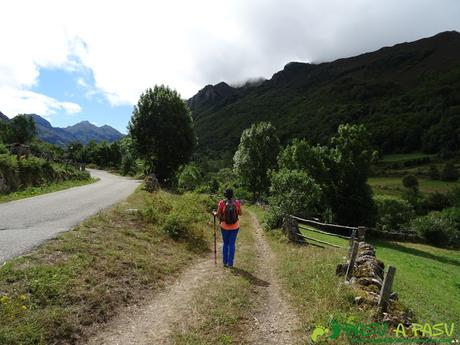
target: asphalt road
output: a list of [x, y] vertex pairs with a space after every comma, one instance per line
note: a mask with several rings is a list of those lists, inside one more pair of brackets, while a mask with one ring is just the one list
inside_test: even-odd
[[45, 240], [55, 237], [58, 233], [69, 230], [88, 217], [122, 200], [132, 193], [138, 185], [138, 181], [118, 176], [99, 170], [88, 169], [93, 177], [97, 177], [101, 180], [91, 184], [20, 200], [0, 204], [0, 264], [8, 259], [24, 253]]

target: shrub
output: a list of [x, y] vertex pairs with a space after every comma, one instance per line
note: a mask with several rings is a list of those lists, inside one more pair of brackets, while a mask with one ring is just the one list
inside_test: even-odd
[[283, 169], [271, 173], [271, 184], [270, 191], [271, 195], [269, 199], [270, 205], [268, 215], [265, 220], [268, 227], [273, 228], [279, 226], [283, 216], [291, 214], [303, 217], [309, 217], [317, 214], [321, 211], [322, 195], [322, 191], [318, 184], [306, 172], [298, 170], [292, 170]]
[[182, 167], [177, 174], [177, 178], [178, 184], [179, 189], [186, 191], [191, 191], [198, 187], [201, 182], [201, 173], [199, 169], [195, 164], [189, 164]]
[[430, 179], [435, 180], [439, 180], [440, 178], [440, 174], [439, 170], [436, 165], [432, 164], [429, 168], [429, 175]]
[[9, 153], [9, 151], [7, 147], [2, 143], [0, 141], [0, 154], [5, 154]]
[[452, 203], [448, 196], [448, 195], [442, 193], [436, 192], [428, 194], [426, 197], [424, 197], [422, 201], [422, 205], [423, 209], [427, 212], [432, 211], [440, 211], [453, 205], [452, 204]]
[[379, 195], [374, 197], [374, 199], [377, 209], [377, 218], [376, 225], [377, 229], [384, 231], [397, 231], [401, 230], [402, 226], [410, 221], [415, 215], [412, 205], [406, 200], [401, 199], [397, 197], [384, 195]]
[[453, 164], [451, 163], [447, 163], [444, 167], [441, 174], [441, 179], [444, 181], [457, 181], [459, 178], [459, 174], [457, 170]]
[[418, 190], [419, 183], [417, 178], [413, 175], [407, 175], [403, 177], [402, 182], [403, 186], [406, 188], [414, 190]]
[[205, 231], [207, 230], [203, 225], [206, 220], [206, 215], [212, 208], [210, 209], [211, 200], [209, 196], [200, 195], [192, 193], [186, 193], [180, 196], [178, 195], [172, 196], [166, 193], [160, 191], [152, 195], [152, 202], [146, 207], [138, 212], [139, 215], [143, 220], [155, 225], [169, 237], [176, 241], [185, 241], [190, 243], [198, 249], [206, 246], [206, 242]]
[[449, 191], [447, 195], [450, 203], [452, 206], [460, 208], [460, 184], [457, 184], [454, 188]]
[[175, 240], [184, 239], [188, 237], [188, 225], [185, 218], [180, 215], [181, 214], [176, 213], [172, 213], [167, 215], [165, 221], [162, 226], [162, 230], [170, 237]]
[[454, 217], [447, 212], [434, 211], [425, 216], [419, 217], [413, 220], [410, 225], [412, 229], [416, 231], [419, 235], [425, 239], [430, 243], [441, 246], [450, 245], [459, 245], [459, 231], [456, 227]]

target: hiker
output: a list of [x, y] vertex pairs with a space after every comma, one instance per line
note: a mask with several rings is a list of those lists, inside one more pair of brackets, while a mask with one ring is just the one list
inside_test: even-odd
[[235, 254], [235, 244], [240, 225], [238, 215], [242, 214], [240, 201], [233, 199], [234, 194], [232, 189], [226, 189], [224, 195], [225, 199], [219, 201], [217, 210], [212, 213], [219, 218], [223, 242], [223, 263], [224, 267], [232, 268]]

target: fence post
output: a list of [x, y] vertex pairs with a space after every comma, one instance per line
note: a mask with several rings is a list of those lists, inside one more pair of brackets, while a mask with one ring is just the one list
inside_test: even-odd
[[386, 311], [388, 307], [388, 303], [396, 270], [396, 268], [392, 266], [388, 266], [388, 271], [384, 279], [378, 301], [379, 311], [382, 312]]
[[353, 249], [353, 245], [355, 241], [356, 234], [356, 230], [353, 230], [351, 236], [350, 235], [349, 247], [348, 254], [348, 258], [351, 258], [351, 256]]
[[365, 240], [366, 228], [361, 226], [359, 227], [358, 228], [358, 234], [357, 232], [358, 241], [363, 241]]
[[348, 266], [345, 278], [346, 282], [347, 281], [351, 279], [353, 273], [354, 265], [356, 258], [358, 252], [359, 244], [358, 242], [354, 242], [352, 251]]

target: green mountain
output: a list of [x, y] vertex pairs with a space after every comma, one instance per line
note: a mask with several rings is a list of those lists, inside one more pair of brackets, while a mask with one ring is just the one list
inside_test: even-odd
[[121, 139], [124, 135], [113, 128], [106, 125], [99, 127], [92, 124], [87, 121], [83, 121], [72, 126], [66, 127], [64, 128], [54, 127], [46, 120], [40, 116], [35, 114], [29, 114], [35, 121], [37, 132], [37, 136], [42, 140], [56, 145], [64, 146], [68, 143], [78, 141], [86, 145], [91, 140], [98, 142], [104, 141], [111, 142]]
[[295, 137], [304, 137], [314, 143], [325, 143], [341, 123], [364, 123], [370, 131], [373, 143], [384, 153], [422, 150], [426, 152], [460, 151], [460, 32], [450, 31], [413, 42], [400, 44], [357, 56], [318, 64], [291, 62], [268, 80], [249, 83], [241, 87], [233, 87], [223, 82], [213, 86], [208, 85], [187, 101], [191, 108], [199, 141], [199, 150], [203, 153], [214, 153], [233, 152], [236, 148], [242, 131], [256, 121], [271, 121], [277, 128], [281, 140], [284, 144]]
[[9, 121], [9, 118], [1, 112], [0, 113], [0, 120], [7, 121]]

